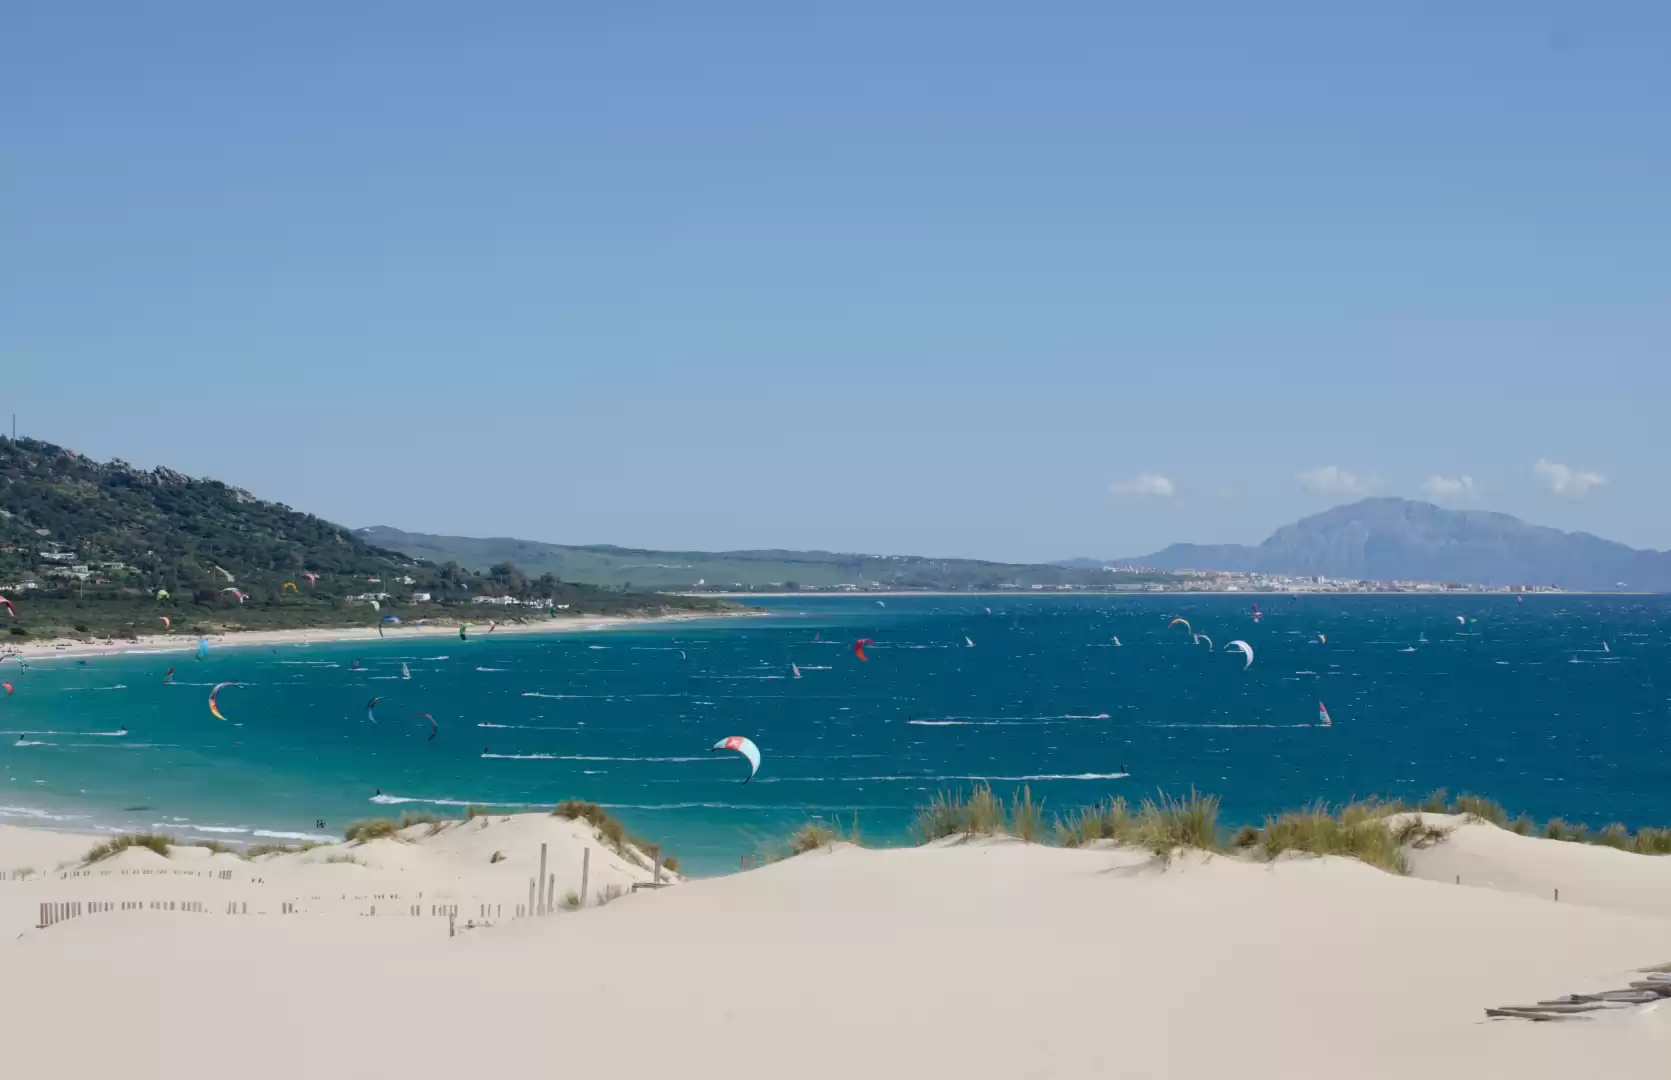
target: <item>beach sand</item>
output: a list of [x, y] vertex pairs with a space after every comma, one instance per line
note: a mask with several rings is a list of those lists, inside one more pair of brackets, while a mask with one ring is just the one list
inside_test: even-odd
[[[1419, 854], [1418, 876], [1397, 877], [1347, 859], [1298, 857], [1267, 864], [1189, 853], [1162, 865], [1142, 851], [1066, 850], [993, 839], [874, 851], [838, 845], [749, 872], [630, 894], [603, 907], [462, 929], [481, 906], [522, 904], [544, 840], [560, 894], [578, 885], [580, 851], [592, 848], [592, 890], [644, 880], [650, 872], [602, 849], [587, 826], [540, 814], [451, 825], [439, 833], [243, 862], [228, 854], [125, 852], [80, 877], [0, 881], [0, 1018], [8, 1067], [28, 1076], [213, 1077], [547, 1075], [750, 1077], [1547, 1077], [1659, 1075], [1671, 1040], [1671, 1008], [1640, 1007], [1573, 1022], [1486, 1021], [1485, 1008], [1626, 985], [1641, 966], [1671, 961], [1671, 862], [1459, 824], [1449, 840]], [[207, 912], [118, 910], [33, 929], [40, 901], [200, 901]], [[0, 867], [73, 849], [81, 841], [1, 829]], [[431, 903], [459, 904], [458, 937], [429, 912]], [[1563, 901], [1536, 895], [1558, 878]]]
[[[212, 648], [267, 646], [294, 646], [345, 642], [457, 637], [458, 620], [422, 625], [408, 624], [387, 628], [381, 636], [376, 627], [349, 627], [238, 631], [205, 635]], [[193, 634], [140, 635], [134, 640], [85, 641], [77, 639], [56, 639], [19, 645], [5, 644], [3, 652], [37, 662], [60, 657], [84, 657], [135, 654], [189, 652], [196, 649], [199, 635]], [[522, 622], [501, 622], [492, 632], [495, 636], [529, 634], [574, 633], [751, 615], [756, 612], [706, 612], [645, 616], [577, 616]], [[484, 626], [490, 615], [482, 615], [479, 622], [472, 622], [471, 638], [485, 637], [489, 632]]]

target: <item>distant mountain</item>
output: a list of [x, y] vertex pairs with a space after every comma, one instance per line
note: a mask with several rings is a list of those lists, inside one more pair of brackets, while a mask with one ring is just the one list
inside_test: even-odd
[[1204, 569], [1372, 580], [1413, 579], [1488, 585], [1539, 584], [1582, 590], [1671, 591], [1671, 553], [1635, 549], [1585, 533], [1571, 533], [1529, 524], [1507, 514], [1473, 510], [1451, 510], [1423, 502], [1388, 497], [1367, 499], [1322, 512], [1278, 529], [1258, 546], [1175, 544], [1159, 552], [1113, 563], [1171, 570]]
[[571, 546], [508, 538], [477, 538], [411, 533], [381, 525], [355, 530], [358, 540], [436, 563], [454, 562], [476, 571], [509, 560], [530, 573], [552, 573], [564, 581], [606, 586], [660, 589], [759, 590], [831, 589], [846, 585], [869, 588], [963, 591], [1039, 585], [1105, 588], [1166, 579], [1167, 575], [1110, 573], [1093, 560], [1076, 567], [1008, 563], [902, 555], [878, 555], [770, 549], [718, 552], [645, 550], [603, 545]]

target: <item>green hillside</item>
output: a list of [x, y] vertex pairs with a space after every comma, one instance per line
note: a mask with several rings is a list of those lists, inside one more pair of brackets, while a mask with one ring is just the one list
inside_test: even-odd
[[481, 568], [509, 559], [533, 572], [549, 572], [565, 580], [611, 587], [719, 591], [832, 590], [847, 586], [869, 589], [970, 591], [1039, 586], [1102, 589], [1173, 580], [1170, 574], [1115, 573], [1102, 569], [904, 556], [882, 556], [815, 551], [761, 550], [721, 552], [659, 551], [608, 546], [569, 546], [506, 538], [474, 538], [411, 533], [384, 526], [356, 529], [358, 539], [414, 557]]
[[166, 616], [177, 630], [373, 625], [383, 616], [465, 618], [483, 610], [476, 598], [508, 596], [524, 604], [490, 609], [496, 618], [544, 618], [551, 609], [568, 615], [652, 613], [668, 609], [719, 610], [718, 601], [609, 590], [572, 584], [501, 561], [477, 569], [429, 562], [369, 543], [344, 528], [211, 479], [195, 479], [165, 468], [143, 471], [118, 460], [103, 464], [51, 443], [0, 438], [0, 593], [14, 602], [17, 615], [4, 621], [8, 639], [60, 634], [117, 635], [159, 631]]

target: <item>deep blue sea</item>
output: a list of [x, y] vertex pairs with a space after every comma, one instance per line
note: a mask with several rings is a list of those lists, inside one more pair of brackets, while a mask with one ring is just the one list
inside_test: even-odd
[[[0, 822], [166, 829], [180, 835], [242, 840], [337, 830], [359, 816], [477, 803], [508, 809], [578, 797], [601, 802], [698, 871], [719, 872], [813, 816], [858, 821], [870, 840], [903, 839], [914, 809], [935, 794], [985, 780], [1004, 793], [1024, 783], [1051, 809], [1193, 787], [1222, 796], [1230, 824], [1319, 799], [1418, 795], [1440, 786], [1489, 794], [1513, 811], [1599, 823], [1671, 825], [1671, 598], [1553, 596], [1258, 596], [1263, 622], [1252, 621], [1249, 596], [810, 598], [765, 601], [767, 616], [576, 634], [391, 639], [373, 644], [211, 648], [206, 660], [166, 653], [0, 665], [16, 692], [0, 702]], [[764, 758], [753, 783], [741, 758], [707, 749], [727, 735], [751, 736]], [[224, 723], [206, 708], [211, 685], [237, 682], [219, 694]], [[1224, 646], [1235, 638], [1254, 648], [1254, 664]], [[1212, 640], [1196, 643], [1175, 616]], [[862, 663], [851, 645], [872, 637]], [[1316, 726], [1321, 701], [1335, 724]]]

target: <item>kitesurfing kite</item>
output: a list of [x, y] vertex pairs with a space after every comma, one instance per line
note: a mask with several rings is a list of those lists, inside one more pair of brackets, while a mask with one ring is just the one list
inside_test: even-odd
[[171, 619], [166, 616], [158, 616], [165, 629], [171, 629]]
[[317, 584], [318, 575], [316, 573], [304, 571], [301, 575], [307, 578], [311, 587]]
[[490, 634], [495, 630], [497, 625], [495, 621], [490, 618], [487, 622], [488, 628], [487, 633]]
[[1244, 667], [1244, 671], [1253, 664], [1254, 654], [1250, 645], [1244, 641], [1238, 639], [1228, 643], [1226, 647], [1226, 651], [1239, 651], [1245, 654], [1246, 660]]
[[1466, 618], [1461, 615], [1457, 615], [1456, 619], [1459, 625], [1466, 623]]
[[1188, 621], [1180, 616], [1171, 620], [1168, 624], [1168, 628], [1181, 624], [1185, 627], [1186, 631], [1193, 633], [1192, 627]]
[[434, 741], [438, 732], [438, 726], [433, 717], [427, 713], [414, 714], [413, 720], [419, 719], [428, 720], [430, 724], [430, 733], [426, 741]]
[[745, 737], [733, 736], [721, 740], [711, 748], [710, 753], [723, 750], [737, 752], [750, 763], [750, 775], [742, 782], [746, 783], [753, 779], [759, 768], [761, 760], [760, 752], [752, 740]]
[[1318, 638], [1318, 644], [1326, 644], [1326, 635], [1320, 632]]
[[397, 625], [401, 625], [401, 619], [397, 616], [391, 615], [381, 617], [378, 627], [380, 637], [384, 636], [383, 631], [383, 624], [390, 623]]
[[166, 589], [157, 589], [155, 596], [157, 600], [170, 599], [170, 592]]
[[1204, 640], [1207, 644], [1210, 651], [1215, 647], [1212, 640], [1208, 635], [1197, 633], [1192, 635], [1195, 643], [1199, 643]]
[[374, 711], [376, 705], [381, 700], [381, 696], [375, 696], [368, 701], [366, 708], [368, 720], [373, 724], [377, 723]]
[[3, 687], [8, 697], [10, 697], [14, 692], [14, 687], [12, 683], [8, 681], [9, 682], [0, 682], [0, 687]]
[[222, 594], [229, 593], [233, 594], [240, 604], [244, 602], [247, 594], [235, 587], [228, 587], [221, 590]]
[[299, 591], [297, 585], [293, 582], [286, 581], [281, 587], [281, 592], [286, 589], [292, 591]]
[[0, 596], [0, 604], [4, 604], [10, 613], [11, 617], [15, 618], [15, 607], [9, 599], [3, 596]]
[[867, 661], [868, 657], [865, 652], [865, 646], [873, 643], [873, 639], [865, 638], [857, 640], [853, 647], [855, 656], [861, 661]]
[[218, 719], [226, 722], [227, 718], [219, 710], [217, 704], [217, 695], [222, 689], [240, 685], [234, 682], [222, 682], [214, 686], [211, 690], [208, 701], [209, 711]]
[[1332, 727], [1332, 720], [1329, 715], [1324, 704], [1320, 700], [1319, 705], [1319, 726], [1324, 727]]

